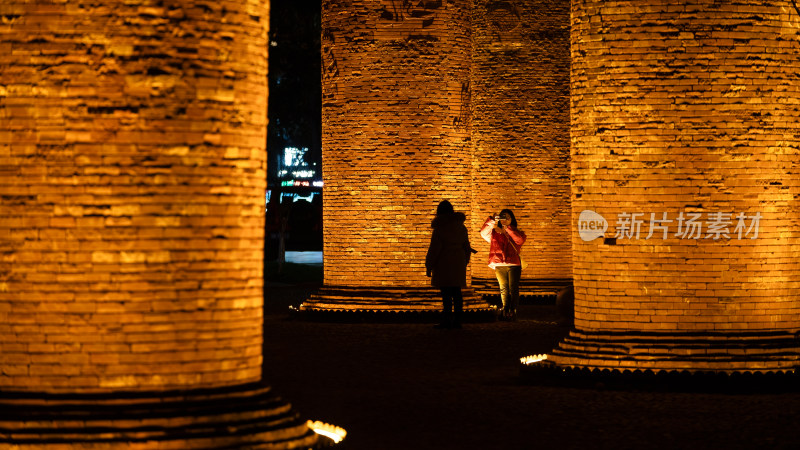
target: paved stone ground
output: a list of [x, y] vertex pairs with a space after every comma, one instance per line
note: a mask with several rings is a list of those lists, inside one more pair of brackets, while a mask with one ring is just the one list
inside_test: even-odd
[[640, 389], [611, 389], [601, 384], [578, 387], [523, 383], [519, 373], [519, 357], [535, 353], [547, 353], [569, 329], [558, 326], [554, 306], [525, 306], [517, 323], [468, 324], [461, 330], [435, 330], [428, 324], [357, 324], [313, 323], [290, 319], [282, 312], [284, 304], [301, 300], [309, 288], [272, 287], [268, 289], [265, 323], [265, 379], [307, 419], [320, 420], [345, 428], [349, 436], [338, 448], [356, 450], [463, 449], [800, 449], [800, 392], [748, 394], [671, 392]]

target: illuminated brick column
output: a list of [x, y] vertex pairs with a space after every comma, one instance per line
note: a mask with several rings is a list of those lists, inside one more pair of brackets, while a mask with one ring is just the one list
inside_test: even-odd
[[262, 259], [264, 219], [268, 1], [75, 1], [65, 2], [8, 0], [0, 6], [0, 155], [0, 318], [0, 410], [20, 410], [16, 418], [0, 417], [0, 443], [19, 443], [19, 448], [46, 448], [45, 441], [71, 440], [82, 448], [145, 445], [149, 448], [230, 448], [244, 442], [263, 448], [311, 445], [314, 434], [261, 382], [262, 350]]
[[[550, 360], [561, 367], [706, 371], [792, 371], [798, 363], [797, 333], [800, 328], [800, 207], [800, 170], [797, 165], [800, 148], [800, 94], [796, 76], [800, 73], [799, 15], [792, 3], [756, 0], [723, 2], [697, 0], [674, 3], [660, 1], [610, 2], [598, 1], [572, 2], [572, 154], [573, 258], [575, 285], [575, 331], [551, 355]], [[583, 210], [595, 211], [609, 222], [605, 237], [586, 241], [578, 234], [578, 221]], [[698, 238], [677, 233], [681, 213], [686, 221], [696, 213], [703, 228]], [[643, 213], [639, 237], [625, 228], [624, 214]], [[663, 221], [650, 237], [651, 213]], [[745, 228], [737, 231], [740, 213]], [[728, 235], [715, 233], [715, 223]], [[759, 214], [758, 227], [750, 228]]]
[[[529, 239], [523, 248], [523, 255], [529, 265], [522, 275], [523, 293], [553, 290], [570, 282], [571, 272], [569, 152], [569, 39], [570, 1], [535, 0], [475, 1], [472, 17], [473, 60], [471, 82], [473, 161], [474, 177], [472, 227], [475, 237], [487, 216], [504, 208], [511, 208]], [[487, 267], [488, 245], [481, 240], [476, 258], [480, 262], [473, 270], [474, 286], [484, 285], [480, 292], [497, 293], [497, 283], [493, 271]]]
[[[324, 288], [303, 305], [305, 309], [347, 310], [426, 311], [441, 309], [441, 302], [425, 274], [424, 260], [431, 233], [430, 224], [438, 202], [448, 198], [458, 211], [470, 212], [471, 174], [469, 132], [469, 1], [413, 2], [413, 7], [389, 0], [355, 0], [351, 1], [324, 1], [322, 13], [323, 89], [323, 128], [322, 133], [324, 190]], [[469, 292], [465, 304], [472, 309], [486, 306]]]

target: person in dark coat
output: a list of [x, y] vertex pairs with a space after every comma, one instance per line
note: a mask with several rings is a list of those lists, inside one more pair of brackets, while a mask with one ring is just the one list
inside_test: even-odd
[[445, 200], [438, 205], [435, 218], [432, 222], [432, 235], [426, 258], [426, 270], [427, 276], [431, 277], [431, 284], [440, 289], [443, 303], [443, 314], [442, 321], [436, 328], [460, 328], [463, 309], [462, 287], [466, 287], [466, 269], [472, 251], [469, 241], [468, 232], [464, 224], [467, 217], [462, 213], [455, 212], [452, 205], [449, 201]]

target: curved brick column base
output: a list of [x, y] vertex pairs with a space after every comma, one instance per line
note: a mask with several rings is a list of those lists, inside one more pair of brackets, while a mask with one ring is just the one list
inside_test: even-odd
[[684, 334], [660, 333], [612, 333], [572, 331], [548, 356], [545, 363], [567, 369], [594, 369], [618, 371], [670, 371], [732, 373], [794, 373], [800, 363], [800, 342], [794, 334], [783, 332], [713, 333], [688, 333]]
[[[563, 289], [572, 285], [572, 278], [523, 278], [520, 281], [520, 295], [523, 297], [534, 297], [555, 296]], [[480, 278], [473, 275], [472, 280], [472, 287], [478, 295], [484, 295], [499, 296], [499, 291], [498, 283], [496, 278]]]
[[[439, 290], [431, 288], [395, 288], [377, 287], [373, 288], [357, 287], [325, 286], [300, 306], [299, 312], [309, 317], [316, 317], [327, 314], [373, 314], [377, 316], [393, 315], [403, 319], [423, 318], [436, 319], [441, 312], [442, 306]], [[464, 309], [467, 320], [473, 321], [479, 319], [493, 320], [497, 309], [485, 301], [471, 289], [463, 289]]]
[[65, 394], [0, 393], [0, 448], [9, 445], [16, 449], [141, 449], [187, 449], [192, 448], [215, 449], [305, 449], [317, 445], [318, 437], [292, 409], [290, 405], [272, 393], [268, 386], [255, 384], [236, 388], [181, 392], [153, 393]]

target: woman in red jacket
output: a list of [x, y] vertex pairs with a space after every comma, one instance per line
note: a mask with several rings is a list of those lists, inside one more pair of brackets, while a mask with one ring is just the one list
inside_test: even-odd
[[521, 266], [520, 249], [526, 239], [526, 234], [517, 228], [517, 222], [513, 213], [510, 209], [504, 209], [496, 216], [490, 216], [485, 222], [480, 232], [483, 238], [490, 243], [489, 266], [494, 269], [499, 285], [503, 308], [500, 319], [515, 320], [519, 301], [519, 283], [521, 275]]

